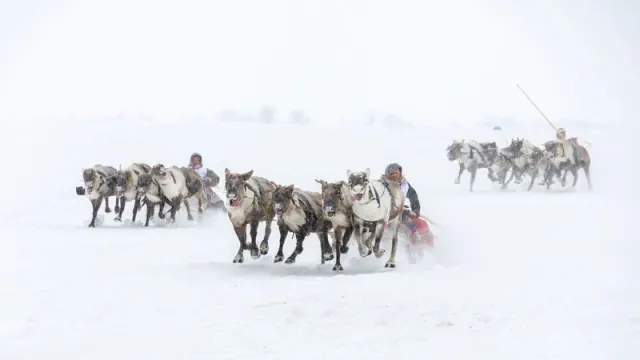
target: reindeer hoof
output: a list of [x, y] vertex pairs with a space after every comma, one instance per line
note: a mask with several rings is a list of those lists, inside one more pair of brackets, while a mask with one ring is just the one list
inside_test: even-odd
[[327, 253], [323, 254], [323, 260], [326, 261], [331, 261], [335, 258], [334, 257], [333, 253]]
[[115, 212], [118, 213], [119, 213], [120, 209], [117, 205], [114, 209]]
[[188, 220], [190, 221], [194, 221], [194, 217], [192, 215], [188, 215]]
[[376, 258], [379, 258], [383, 256], [386, 252], [386, 250], [385, 249], [381, 249], [375, 254]]
[[277, 254], [274, 258], [274, 263], [278, 263], [283, 261], [284, 259], [284, 258], [283, 254]]
[[118, 216], [113, 219], [113, 220], [117, 222], [122, 222], [122, 221], [121, 217]]
[[335, 266], [334, 264], [333, 271], [342, 271], [344, 270], [342, 265], [340, 264], [336, 264]]
[[243, 263], [244, 261], [243, 255], [242, 254], [238, 254], [233, 260], [233, 263]]
[[106, 208], [105, 209], [105, 213], [111, 213], [111, 209], [108, 207]]
[[91, 223], [87, 226], [90, 228], [95, 228], [95, 223]]
[[386, 263], [385, 266], [385, 268], [394, 268], [396, 267], [395, 263]]
[[347, 254], [349, 250], [349, 247], [347, 246], [341, 246], [340, 249], [341, 254]]
[[460, 180], [458, 179], [457, 178], [454, 182], [454, 184], [460, 184]]
[[285, 263], [288, 264], [294, 264], [295, 262], [295, 258], [290, 257], [286, 259]]
[[260, 244], [260, 254], [263, 255], [267, 255], [269, 250], [268, 242], [264, 241]]

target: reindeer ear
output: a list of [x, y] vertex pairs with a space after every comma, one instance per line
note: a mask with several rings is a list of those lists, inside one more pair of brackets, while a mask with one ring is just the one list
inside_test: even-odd
[[225, 178], [228, 178], [231, 173], [229, 169], [227, 168], [226, 167], [224, 171], [225, 175]]
[[131, 180], [132, 176], [132, 175], [131, 171], [127, 170], [125, 172], [126, 178], [127, 180]]
[[370, 168], [366, 168], [365, 171], [365, 173], [367, 177], [370, 177]]
[[294, 189], [294, 185], [292, 184], [288, 186], [287, 185], [286, 190], [289, 192], [293, 192]]
[[254, 170], [250, 170], [250, 171], [246, 173], [241, 175], [241, 178], [245, 181], [249, 180], [253, 174]]
[[346, 173], [348, 178], [349, 177], [353, 174], [353, 173], [349, 168]]

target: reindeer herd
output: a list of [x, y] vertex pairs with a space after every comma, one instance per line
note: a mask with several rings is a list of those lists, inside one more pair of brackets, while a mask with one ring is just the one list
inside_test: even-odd
[[[295, 263], [297, 256], [303, 252], [304, 239], [313, 232], [320, 240], [321, 264], [335, 259], [333, 271], [342, 271], [341, 255], [348, 253], [350, 240], [354, 234], [361, 258], [374, 254], [378, 259], [386, 253], [381, 247], [382, 236], [387, 230], [391, 231], [391, 251], [385, 267], [394, 268], [405, 197], [398, 184], [385, 176], [373, 178], [368, 167], [363, 171], [346, 170], [346, 179], [334, 182], [316, 179], [320, 187], [317, 191], [299, 189], [293, 185], [282, 185], [254, 174], [253, 170], [243, 173], [233, 173], [227, 168], [224, 175], [225, 205], [229, 220], [240, 244], [232, 263], [243, 263], [246, 249], [254, 260], [269, 253], [269, 241], [273, 223], [277, 224], [280, 236], [279, 246], [273, 262]], [[145, 227], [153, 216], [155, 207], [159, 206], [158, 217], [165, 219], [163, 210], [166, 205], [170, 206], [168, 222], [174, 222], [177, 211], [185, 204], [188, 220], [194, 220], [187, 199], [194, 198], [198, 200], [198, 213], [202, 214], [207, 186], [201, 176], [191, 168], [135, 163], [123, 170], [100, 165], [83, 170], [84, 194], [90, 199], [92, 206], [92, 217], [88, 227], [95, 227], [96, 217], [104, 199], [104, 211], [110, 213], [109, 197], [115, 196], [115, 221], [121, 221], [126, 203], [133, 202], [133, 222], [141, 206], [147, 206]], [[572, 172], [576, 186], [578, 169], [584, 169], [591, 190], [589, 169], [591, 160], [586, 149], [573, 141], [549, 141], [540, 149], [525, 139], [512, 139], [507, 147], [499, 149], [495, 142], [455, 141], [446, 148], [449, 161], [459, 161], [459, 171], [455, 182], [460, 184], [460, 178], [465, 169], [471, 173], [470, 190], [473, 190], [477, 170], [487, 168], [491, 181], [500, 183], [505, 190], [514, 177], [519, 184], [524, 174], [532, 178], [527, 190], [532, 188], [537, 177], [541, 177], [540, 185], [552, 186], [554, 175], [565, 186], [567, 172]], [[283, 247], [289, 232], [296, 237], [296, 249], [285, 259]], [[259, 246], [257, 242], [258, 225], [264, 223], [264, 234]], [[209, 186], [215, 187], [221, 181], [216, 174], [207, 174], [215, 180]], [[248, 226], [250, 240], [246, 239]], [[505, 179], [510, 170], [511, 176]]]
[[[527, 140], [518, 138], [512, 139], [507, 147], [498, 148], [495, 142], [486, 142], [482, 143], [471, 140], [455, 140], [446, 148], [448, 161], [457, 161], [459, 165], [459, 171], [454, 183], [459, 184], [461, 176], [465, 170], [469, 171], [471, 176], [469, 190], [472, 192], [478, 169], [487, 169], [489, 179], [501, 185], [501, 189], [506, 189], [511, 181], [515, 179], [515, 184], [521, 184], [523, 175], [527, 175], [532, 179], [526, 191], [531, 190], [537, 178], [541, 178], [538, 185], [545, 186], [548, 190], [554, 182], [554, 175], [560, 182], [562, 187], [566, 187], [566, 177], [569, 172], [573, 175], [573, 188], [577, 184], [578, 170], [583, 169], [586, 175], [589, 190], [592, 189], [590, 174], [591, 160], [587, 148], [577, 143], [576, 139], [547, 141], [540, 149]], [[506, 180], [506, 174], [511, 171], [510, 177]]]
[[[374, 180], [368, 167], [363, 171], [347, 171], [346, 181], [331, 182], [315, 179], [320, 186], [319, 191], [302, 190], [292, 185], [285, 186], [253, 174], [253, 170], [245, 173], [233, 173], [225, 168], [225, 204], [229, 220], [237, 236], [240, 245], [232, 263], [243, 263], [246, 249], [255, 260], [269, 252], [269, 240], [274, 219], [277, 224], [280, 236], [279, 247], [273, 261], [277, 263], [284, 260], [283, 248], [287, 234], [292, 233], [296, 238], [296, 248], [285, 260], [287, 264], [295, 263], [297, 256], [303, 252], [304, 241], [309, 234], [315, 233], [320, 240], [321, 264], [335, 259], [333, 270], [343, 270], [341, 254], [347, 254], [349, 241], [354, 234], [361, 257], [366, 257], [374, 253], [378, 259], [386, 253], [381, 247], [381, 241], [386, 228], [392, 231], [392, 243], [390, 255], [384, 267], [395, 268], [398, 239], [405, 199], [399, 183], [384, 176]], [[136, 163], [123, 170], [118, 170], [110, 166], [97, 165], [82, 171], [85, 190], [81, 193], [88, 197], [92, 206], [92, 217], [88, 227], [95, 227], [97, 214], [104, 200], [104, 211], [110, 214], [109, 197], [115, 196], [115, 221], [120, 221], [126, 203], [133, 201], [133, 222], [140, 207], [147, 205], [146, 227], [153, 216], [155, 207], [159, 207], [158, 217], [164, 218], [163, 208], [166, 204], [171, 207], [167, 221], [174, 222], [176, 214], [183, 203], [187, 209], [188, 219], [193, 220], [188, 202], [188, 198], [197, 198], [199, 205], [198, 212], [202, 214], [204, 183], [199, 174], [190, 168], [166, 167], [160, 163], [152, 167], [146, 164]], [[257, 245], [258, 226], [261, 222], [265, 224], [263, 240]], [[217, 186], [218, 177], [211, 186]], [[246, 239], [248, 226], [250, 239]]]

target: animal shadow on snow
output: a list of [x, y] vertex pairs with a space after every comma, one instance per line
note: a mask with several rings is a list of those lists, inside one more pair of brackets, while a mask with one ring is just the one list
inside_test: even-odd
[[205, 270], [210, 269], [223, 271], [230, 275], [272, 276], [279, 277], [289, 276], [306, 277], [314, 277], [325, 276], [330, 277], [344, 275], [344, 276], [374, 274], [392, 272], [396, 272], [400, 269], [384, 269], [384, 263], [378, 259], [363, 259], [355, 257], [350, 257], [349, 264], [345, 264], [344, 271], [338, 272], [332, 270], [333, 262], [328, 262], [323, 265], [310, 263], [290, 264], [273, 264], [273, 256], [263, 256], [260, 260], [238, 264], [228, 263], [225, 261], [217, 261], [199, 264], [192, 264], [191, 267], [199, 268]]

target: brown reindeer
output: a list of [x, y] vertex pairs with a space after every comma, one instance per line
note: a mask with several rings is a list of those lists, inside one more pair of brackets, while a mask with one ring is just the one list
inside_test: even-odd
[[143, 163], [134, 163], [124, 170], [118, 170], [116, 176], [116, 185], [115, 183], [116, 196], [120, 201], [120, 209], [113, 221], [121, 221], [126, 202], [134, 201], [134, 206], [133, 211], [132, 222], [135, 222], [138, 211], [141, 205], [140, 201], [137, 198], [137, 185], [140, 174], [151, 174], [151, 166]]
[[272, 182], [275, 187], [274, 196], [274, 209], [277, 216], [280, 235], [280, 241], [278, 251], [273, 262], [279, 262], [284, 259], [283, 248], [286, 237], [290, 231], [294, 233], [297, 241], [295, 250], [287, 259], [285, 263], [290, 264], [295, 263], [297, 255], [301, 254], [303, 250], [303, 242], [310, 233], [316, 233], [320, 241], [321, 253], [321, 264], [333, 259], [332, 249], [328, 239], [328, 231], [331, 224], [323, 215], [321, 194], [315, 192], [305, 191], [295, 188], [294, 185], [282, 186]]
[[324, 180], [315, 179], [321, 186], [323, 216], [330, 221], [333, 232], [334, 247], [336, 255], [333, 270], [342, 271], [343, 267], [341, 263], [341, 254], [349, 253], [348, 242], [353, 234], [354, 228], [352, 208], [352, 202], [349, 195], [346, 182], [342, 181], [334, 183], [330, 183]]
[[[92, 205], [92, 219], [88, 226], [91, 227], [95, 227], [95, 223], [98, 211], [103, 200], [105, 201], [104, 213], [110, 213], [111, 211], [108, 200], [109, 196], [115, 196], [116, 169], [110, 166], [96, 165], [94, 167], [85, 169], [82, 172], [85, 189], [85, 193]], [[119, 201], [117, 197], [116, 198], [115, 212], [119, 212]]]
[[[273, 194], [276, 187], [268, 180], [261, 177], [253, 176], [253, 170], [246, 173], [232, 173], [229, 169], [225, 169], [225, 182], [226, 198], [229, 203], [228, 216], [239, 240], [239, 249], [232, 263], [244, 263], [243, 250], [249, 250], [252, 258], [256, 259], [268, 253], [269, 247], [268, 240], [270, 236], [272, 223], [275, 216], [273, 209]], [[264, 236], [259, 249], [256, 242], [257, 230], [259, 222], [265, 222]], [[246, 225], [250, 226], [251, 243], [247, 245]]]

